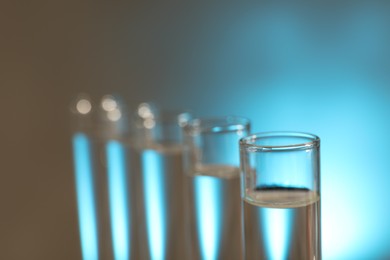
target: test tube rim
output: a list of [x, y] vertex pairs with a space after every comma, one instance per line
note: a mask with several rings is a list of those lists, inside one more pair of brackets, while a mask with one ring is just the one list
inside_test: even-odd
[[[261, 132], [249, 135], [240, 139], [240, 148], [250, 152], [254, 152], [261, 151], [265, 152], [270, 151], [287, 151], [306, 150], [315, 148], [320, 146], [320, 139], [317, 135], [310, 133], [306, 132], [290, 131], [270, 131], [268, 132]], [[269, 138], [271, 137], [287, 137], [306, 138], [309, 142], [298, 142], [293, 144], [281, 145], [266, 145], [256, 144], [257, 141], [261, 139]]]
[[248, 118], [240, 116], [234, 116], [228, 115], [230, 116], [211, 117], [197, 118], [190, 120], [184, 129], [187, 133], [195, 135], [199, 134], [214, 133], [234, 132], [243, 131], [249, 131], [250, 127], [250, 121]]

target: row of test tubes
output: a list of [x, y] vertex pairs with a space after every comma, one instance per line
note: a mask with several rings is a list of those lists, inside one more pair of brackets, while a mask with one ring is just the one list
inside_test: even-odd
[[[257, 140], [255, 135], [250, 136], [250, 121], [244, 117], [230, 116], [211, 118], [195, 118], [191, 113], [183, 111], [163, 111], [151, 103], [141, 103], [131, 113], [120, 98], [108, 95], [95, 102], [88, 95], [79, 95], [71, 107], [73, 134], [72, 138], [75, 172], [75, 178], [82, 258], [86, 260], [111, 259], [116, 260], [139, 259], [211, 259], [286, 259], [293, 256], [297, 259], [320, 259], [319, 202], [309, 209], [311, 216], [304, 224], [294, 220], [298, 216], [308, 212], [282, 211], [277, 206], [283, 207], [286, 200], [293, 201], [292, 209], [319, 201], [319, 181], [310, 173], [311, 178], [302, 177], [300, 181], [307, 184], [304, 189], [300, 184], [286, 186], [286, 172], [292, 170], [279, 167], [282, 180], [264, 178], [261, 183], [257, 180], [260, 174], [267, 174], [267, 167], [258, 163], [257, 147], [280, 147], [273, 138], [266, 139], [268, 143], [256, 145]], [[317, 149], [313, 141], [313, 147], [306, 147], [303, 155], [294, 156], [299, 160], [312, 161], [307, 171], [313, 168], [319, 155], [307, 152]], [[287, 227], [285, 223], [300, 226], [311, 225], [302, 232], [294, 232], [294, 227]], [[272, 228], [272, 218], [282, 218], [280, 227]], [[292, 247], [288, 238], [304, 241]], [[241, 174], [239, 163], [249, 174]], [[268, 203], [268, 209], [251, 207], [263, 206]], [[272, 158], [267, 160], [267, 164], [275, 164]], [[302, 134], [299, 138], [312, 138]], [[241, 140], [241, 163], [239, 140]], [[291, 160], [290, 156], [280, 160]], [[269, 156], [268, 152], [260, 156]], [[281, 138], [285, 143], [288, 138]]]

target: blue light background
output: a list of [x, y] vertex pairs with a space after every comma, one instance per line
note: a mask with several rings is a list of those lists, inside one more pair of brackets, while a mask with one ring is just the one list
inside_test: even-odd
[[261, 1], [257, 4], [208, 4], [171, 6], [166, 4], [147, 5], [131, 9], [110, 7], [113, 15], [97, 25], [109, 29], [94, 41], [104, 43], [100, 50], [107, 53], [100, 66], [105, 71], [107, 86], [123, 85], [121, 90], [131, 105], [152, 100], [167, 108], [190, 108], [199, 116], [210, 116], [231, 114], [246, 116], [252, 120], [253, 131], [289, 130], [311, 132], [320, 136], [321, 140], [322, 231], [323, 259], [385, 259], [390, 257], [390, 224], [387, 217], [390, 213], [390, 190], [387, 186], [390, 181], [390, 164], [388, 157], [390, 122], [390, 3], [373, 1], [335, 2], [266, 3]]
[[[143, 62], [149, 66], [146, 73], [135, 80], [149, 87], [147, 93], [139, 95], [146, 100], [155, 100], [166, 107], [180, 107], [192, 109], [199, 116], [210, 116], [231, 114], [246, 116], [252, 120], [254, 131], [286, 130], [311, 132], [320, 136], [321, 140], [322, 231], [323, 259], [381, 259], [390, 257], [390, 224], [388, 220], [390, 200], [390, 191], [387, 187], [390, 182], [388, 153], [390, 126], [390, 33], [390, 9], [387, 3], [360, 2], [352, 3], [340, 2], [338, 3], [320, 3], [239, 5], [207, 6], [194, 11], [180, 9], [181, 15], [176, 14], [177, 10], [154, 12], [155, 18], [139, 18], [151, 33], [145, 35], [134, 30], [135, 35], [144, 36], [137, 45], [134, 41], [128, 58]], [[136, 62], [129, 62], [133, 69], [138, 69]]]

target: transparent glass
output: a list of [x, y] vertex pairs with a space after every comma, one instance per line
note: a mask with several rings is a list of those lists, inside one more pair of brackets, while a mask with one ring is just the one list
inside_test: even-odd
[[86, 95], [79, 95], [71, 106], [73, 134], [72, 141], [73, 147], [75, 182], [76, 189], [82, 258], [90, 260], [99, 259], [137, 259], [137, 253], [136, 226], [134, 220], [136, 215], [135, 208], [135, 195], [134, 190], [128, 187], [134, 182], [134, 176], [129, 170], [130, 154], [126, 140], [129, 133], [125, 107], [118, 97], [108, 95], [101, 98], [99, 102], [94, 102]]
[[185, 112], [162, 112], [154, 111], [146, 104], [142, 104], [138, 109], [138, 118], [136, 122], [136, 131], [134, 143], [135, 160], [132, 165], [132, 170], [137, 176], [138, 195], [137, 200], [139, 207], [137, 219], [139, 247], [141, 253], [139, 259], [188, 259], [187, 254], [185, 215], [185, 199], [186, 189], [183, 167], [183, 147], [182, 129], [190, 118], [190, 114]]
[[196, 119], [192, 121], [185, 127], [186, 151], [186, 170], [189, 187], [188, 215], [190, 231], [190, 255], [192, 259], [243, 259], [241, 202], [240, 193], [239, 162], [239, 139], [249, 134], [250, 128], [249, 120], [239, 117], [229, 117], [208, 119]]
[[316, 136], [308, 133], [288, 132], [269, 132], [251, 135], [240, 140], [240, 158], [241, 156], [243, 210], [244, 217], [245, 255], [246, 259], [321, 259], [321, 234], [320, 201], [320, 139]]

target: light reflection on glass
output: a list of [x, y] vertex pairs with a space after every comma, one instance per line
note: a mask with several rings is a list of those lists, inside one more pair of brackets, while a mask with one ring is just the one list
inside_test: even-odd
[[122, 114], [120, 110], [116, 108], [116, 109], [107, 112], [107, 117], [110, 121], [114, 121], [114, 122], [119, 120], [122, 116]]
[[152, 119], [154, 118], [154, 114], [153, 109], [151, 105], [147, 103], [141, 103], [138, 107], [138, 114], [141, 118], [145, 119], [150, 118], [148, 119]]
[[106, 111], [111, 111], [115, 110], [118, 106], [117, 102], [115, 100], [112, 96], [108, 95], [106, 96], [104, 96], [102, 100], [102, 108]]
[[127, 259], [129, 258], [130, 252], [129, 243], [131, 238], [129, 236], [129, 221], [127, 193], [126, 166], [125, 150], [121, 144], [117, 141], [109, 141], [106, 147], [108, 178], [109, 203], [110, 207], [111, 225], [114, 255], [116, 260]]
[[157, 152], [152, 150], [146, 150], [142, 155], [142, 161], [144, 177], [144, 191], [146, 210], [146, 218], [149, 248], [151, 253], [151, 259], [155, 260], [164, 259], [165, 255], [166, 233], [166, 228], [164, 223], [166, 223], [166, 211], [164, 185], [165, 187], [163, 172], [160, 170], [164, 168], [161, 158]]
[[74, 160], [76, 189], [77, 195], [78, 212], [82, 255], [84, 260], [98, 260], [98, 234], [94, 188], [94, 183], [90, 140], [84, 133], [76, 133], [73, 137], [73, 150]]
[[155, 125], [156, 124], [154, 120], [152, 119], [145, 119], [143, 123], [144, 127], [147, 129], [152, 129]]
[[92, 107], [91, 102], [89, 100], [85, 99], [79, 99], [76, 105], [77, 112], [79, 112], [81, 114], [87, 114], [91, 111]]
[[201, 250], [203, 259], [210, 260], [218, 259], [218, 251], [220, 242], [220, 238], [222, 234], [221, 225], [221, 221], [220, 223], [222, 208], [220, 194], [222, 194], [222, 189], [220, 181], [218, 178], [206, 176], [202, 176], [201, 178], [194, 178], [195, 192], [195, 205], [197, 209], [197, 216], [196, 216]]

